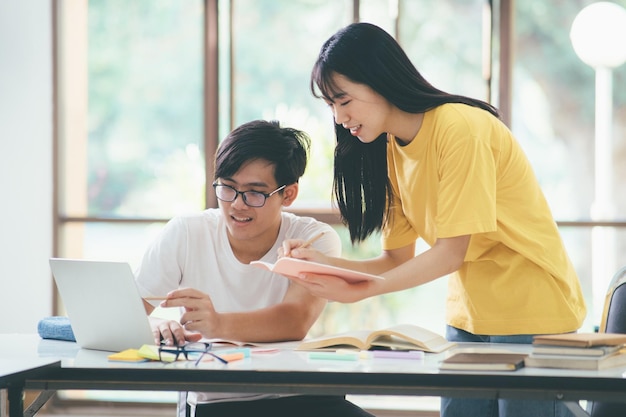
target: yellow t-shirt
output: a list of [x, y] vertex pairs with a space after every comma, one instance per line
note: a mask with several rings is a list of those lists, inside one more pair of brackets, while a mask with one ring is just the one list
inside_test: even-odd
[[389, 174], [394, 194], [390, 221], [383, 232], [383, 249], [400, 248], [422, 238], [431, 246], [439, 238], [472, 234], [463, 266], [449, 278], [446, 320], [448, 324], [475, 334], [501, 335], [553, 333], [573, 331], [579, 328], [586, 314], [585, 305], [577, 275], [569, 259], [545, 198], [525, 154], [506, 126], [486, 111], [463, 104], [445, 104], [425, 113], [420, 131], [411, 143], [403, 147], [390, 134], [388, 144]]

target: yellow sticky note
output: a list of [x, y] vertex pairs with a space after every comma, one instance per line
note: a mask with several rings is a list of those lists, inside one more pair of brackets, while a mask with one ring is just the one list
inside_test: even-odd
[[138, 354], [142, 357], [146, 359], [156, 360], [159, 361], [158, 346], [143, 344], [138, 351]]
[[148, 360], [139, 354], [139, 351], [136, 349], [127, 349], [122, 351], [112, 354], [108, 356], [108, 360], [112, 361], [135, 362], [140, 362]]

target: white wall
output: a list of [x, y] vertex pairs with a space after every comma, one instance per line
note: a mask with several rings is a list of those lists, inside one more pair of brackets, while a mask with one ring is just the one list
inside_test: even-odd
[[52, 314], [52, 281], [48, 263], [52, 250], [52, 42], [51, 1], [33, 0], [0, 0], [0, 333], [35, 333], [40, 318]]

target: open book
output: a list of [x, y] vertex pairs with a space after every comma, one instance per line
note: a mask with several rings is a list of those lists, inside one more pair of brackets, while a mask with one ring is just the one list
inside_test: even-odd
[[305, 340], [298, 346], [296, 350], [334, 350], [342, 348], [356, 348], [362, 350], [374, 349], [377, 347], [388, 349], [407, 350], [418, 350], [435, 353], [441, 352], [455, 345], [455, 343], [447, 341], [443, 336], [418, 326], [409, 324], [402, 324], [383, 329], [372, 331], [366, 330], [347, 332]]
[[385, 278], [378, 276], [356, 271], [333, 266], [300, 259], [287, 257], [279, 258], [275, 264], [261, 261], [252, 261], [250, 265], [261, 268], [283, 275], [297, 277], [301, 273], [313, 273], [323, 275], [330, 275], [339, 277], [349, 282], [357, 282], [369, 280], [381, 280]]

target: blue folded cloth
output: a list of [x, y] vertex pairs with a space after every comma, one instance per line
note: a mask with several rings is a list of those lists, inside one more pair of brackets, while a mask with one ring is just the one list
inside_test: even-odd
[[38, 324], [38, 333], [42, 339], [52, 339], [68, 341], [76, 341], [70, 322], [69, 318], [64, 316], [49, 316], [51, 317], [46, 317], [40, 320]]

